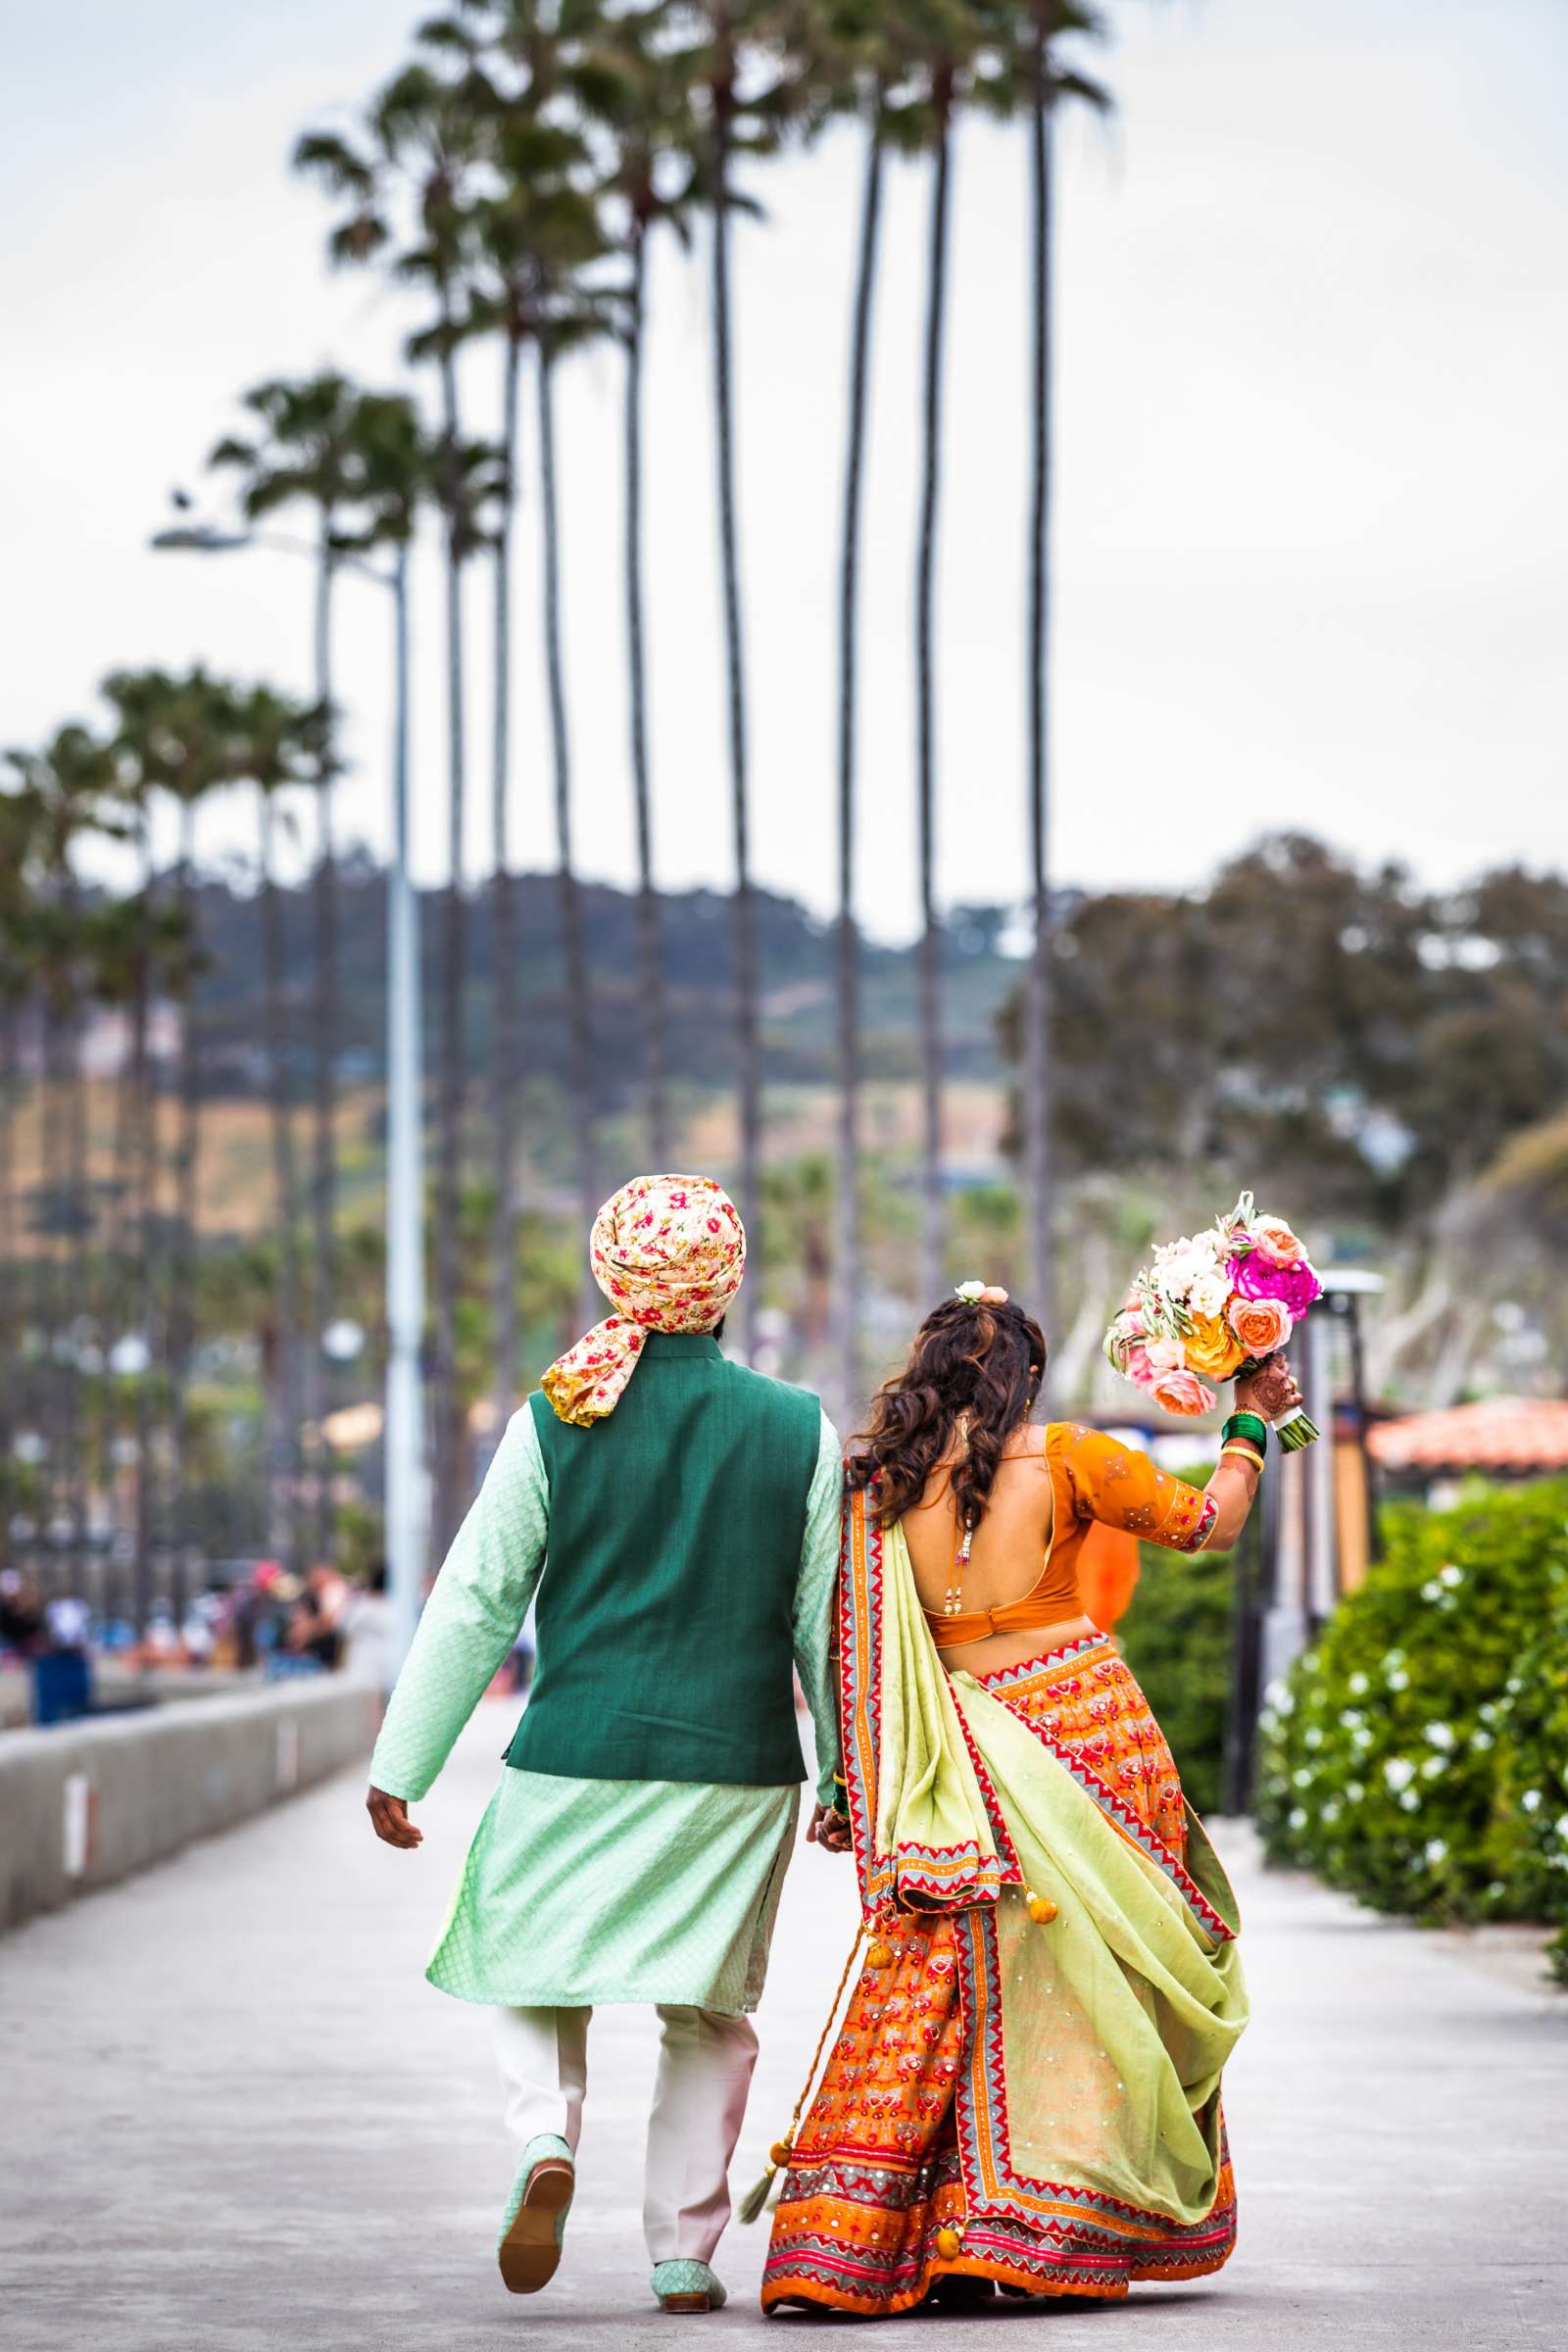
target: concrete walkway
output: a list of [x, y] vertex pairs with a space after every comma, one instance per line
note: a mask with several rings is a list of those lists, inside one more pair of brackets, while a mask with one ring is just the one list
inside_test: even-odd
[[[652, 2064], [650, 2022], [637, 2011], [603, 2011], [594, 2031], [582, 2181], [563, 2272], [539, 2299], [508, 2298], [489, 2253], [507, 2176], [484, 2015], [427, 1989], [418, 1973], [511, 1724], [506, 1711], [484, 1708], [422, 1818], [426, 1846], [405, 1857], [372, 1841], [354, 1776], [0, 1941], [0, 2337], [9, 2352], [473, 2352], [533, 2341], [557, 2349], [668, 2345], [679, 2328], [650, 2304], [638, 2226], [641, 2127]], [[1233, 2071], [1229, 2105], [1244, 2213], [1242, 2251], [1219, 2278], [1103, 2308], [1005, 2305], [975, 2318], [909, 2321], [921, 2341], [999, 2328], [1068, 2352], [1083, 2344], [1259, 2352], [1318, 2344], [1431, 2352], [1568, 2343], [1568, 2002], [1494, 1951], [1376, 1921], [1303, 1881], [1262, 1875], [1231, 1839], [1248, 1931], [1255, 2023]], [[789, 1884], [762, 2026], [763, 2058], [736, 2180], [747, 2181], [788, 2114], [854, 1927], [851, 1868], [808, 1848]], [[732, 2304], [700, 2326], [704, 2344], [806, 2342], [850, 2323], [760, 2319], [755, 2300], [764, 2233], [734, 2229], [720, 2253]]]

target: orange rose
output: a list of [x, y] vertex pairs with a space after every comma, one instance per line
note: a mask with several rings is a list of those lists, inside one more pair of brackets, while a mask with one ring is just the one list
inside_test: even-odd
[[1154, 1377], [1151, 1391], [1156, 1401], [1169, 1413], [1185, 1416], [1196, 1416], [1212, 1409], [1217, 1400], [1215, 1395], [1203, 1385], [1192, 1371], [1183, 1368], [1163, 1370]]
[[1270, 1354], [1287, 1341], [1292, 1329], [1292, 1315], [1281, 1299], [1268, 1298], [1250, 1298], [1239, 1296], [1230, 1302], [1226, 1315], [1231, 1329], [1249, 1358], [1261, 1358]]
[[1195, 1371], [1215, 1380], [1227, 1380], [1251, 1352], [1220, 1316], [1202, 1316], [1195, 1319], [1192, 1331], [1185, 1338], [1184, 1345], [1187, 1363]]

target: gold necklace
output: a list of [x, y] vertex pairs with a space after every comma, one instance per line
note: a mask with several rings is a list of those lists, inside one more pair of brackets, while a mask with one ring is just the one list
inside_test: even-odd
[[[963, 1579], [970, 1557], [974, 1533], [974, 1524], [971, 1518], [963, 1522], [960, 1539], [956, 1544], [954, 1558], [942, 1605], [942, 1614], [947, 1618], [954, 1618], [963, 1614]], [[967, 1455], [970, 1424], [968, 1414], [962, 1414], [957, 1418], [956, 1431], [962, 1452]]]

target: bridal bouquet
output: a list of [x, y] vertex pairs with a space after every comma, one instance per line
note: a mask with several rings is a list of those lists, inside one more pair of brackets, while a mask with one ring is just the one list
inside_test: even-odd
[[[1283, 1346], [1323, 1290], [1299, 1240], [1283, 1219], [1257, 1214], [1251, 1193], [1243, 1193], [1234, 1210], [1198, 1235], [1155, 1248], [1151, 1264], [1140, 1272], [1105, 1336], [1105, 1354], [1116, 1371], [1150, 1393], [1167, 1412], [1197, 1416], [1214, 1408], [1218, 1398], [1205, 1380], [1223, 1381], [1255, 1366]], [[1299, 1406], [1273, 1425], [1282, 1448], [1298, 1451], [1320, 1434]]]

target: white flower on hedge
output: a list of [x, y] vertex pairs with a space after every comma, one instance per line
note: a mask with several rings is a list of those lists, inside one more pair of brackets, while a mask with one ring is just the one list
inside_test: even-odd
[[1473, 1749], [1480, 1751], [1488, 1750], [1494, 1743], [1493, 1735], [1489, 1732], [1484, 1730], [1479, 1730], [1472, 1735], [1470, 1743]]
[[1446, 1841], [1441, 1838], [1433, 1838], [1426, 1842], [1424, 1853], [1427, 1863], [1432, 1866], [1440, 1864], [1446, 1857], [1448, 1849]]
[[1323, 1826], [1331, 1826], [1339, 1820], [1342, 1808], [1338, 1800], [1331, 1799], [1322, 1806], [1320, 1818]]
[[1313, 1785], [1314, 1775], [1310, 1770], [1303, 1767], [1297, 1770], [1291, 1777], [1292, 1785], [1298, 1788], [1307, 1789]]
[[1436, 1754], [1425, 1759], [1421, 1768], [1423, 1777], [1431, 1779], [1441, 1774], [1447, 1768], [1447, 1758], [1441, 1754]]
[[1391, 1789], [1396, 1792], [1406, 1789], [1415, 1777], [1416, 1767], [1411, 1761], [1402, 1757], [1393, 1757], [1386, 1761], [1383, 1768], [1386, 1783]]
[[1363, 1672], [1356, 1672], [1348, 1678], [1348, 1689], [1352, 1695], [1358, 1697], [1365, 1694], [1370, 1687], [1369, 1679]]
[[1374, 1745], [1374, 1736], [1371, 1730], [1359, 1725], [1351, 1734], [1352, 1743], [1357, 1753], [1364, 1754]]
[[1444, 1587], [1435, 1580], [1429, 1580], [1420, 1587], [1420, 1597], [1427, 1602], [1436, 1602], [1444, 1597]]
[[1264, 1694], [1265, 1706], [1274, 1715], [1280, 1717], [1288, 1716], [1293, 1710], [1294, 1698], [1284, 1681], [1274, 1680], [1266, 1687]]
[[1358, 1781], [1350, 1781], [1346, 1788], [1346, 1796], [1348, 1801], [1353, 1805], [1358, 1805], [1365, 1799], [1365, 1786]]
[[1543, 1802], [1542, 1790], [1533, 1788], [1523, 1792], [1520, 1801], [1524, 1810], [1532, 1814], [1540, 1810]]
[[1432, 1722], [1425, 1727], [1425, 1737], [1429, 1745], [1446, 1750], [1451, 1749], [1454, 1745], [1455, 1736], [1450, 1726], [1442, 1722]]
[[1564, 1814], [1554, 1825], [1555, 1834], [1564, 1844], [1568, 1844], [1568, 1814]]
[[1345, 1709], [1340, 1713], [1339, 1722], [1342, 1728], [1353, 1731], [1363, 1723], [1364, 1718], [1360, 1711], [1353, 1709]]
[[1459, 1566], [1451, 1563], [1442, 1568], [1439, 1573], [1439, 1580], [1443, 1586], [1451, 1590], [1456, 1589], [1464, 1583], [1464, 1570]]
[[1399, 1648], [1395, 1648], [1388, 1651], [1385, 1656], [1384, 1663], [1385, 1673], [1395, 1670], [1403, 1664], [1404, 1658], [1404, 1652]]
[[1317, 1725], [1306, 1727], [1302, 1735], [1303, 1744], [1309, 1748], [1316, 1749], [1322, 1745], [1324, 1734]]
[[1298, 1806], [1293, 1808], [1289, 1816], [1289, 1825], [1293, 1830], [1299, 1831], [1305, 1828], [1309, 1818], [1305, 1809]]
[[1408, 1812], [1416, 1812], [1419, 1808], [1421, 1800], [1417, 1789], [1412, 1788], [1404, 1791], [1397, 1800], [1400, 1808]]

